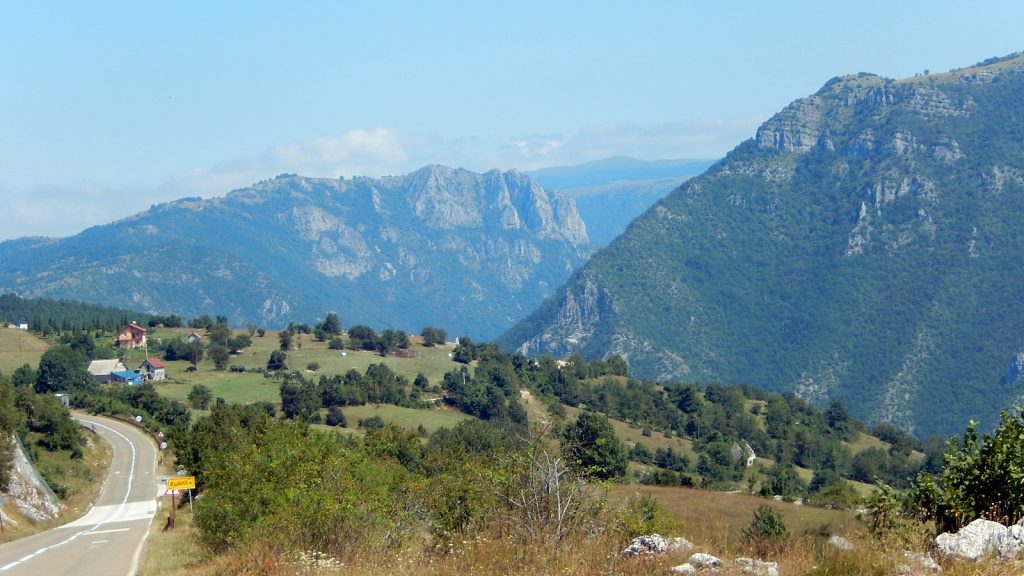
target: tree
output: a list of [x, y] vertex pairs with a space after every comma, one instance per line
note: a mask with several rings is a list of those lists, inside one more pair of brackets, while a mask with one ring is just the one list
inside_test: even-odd
[[445, 343], [447, 339], [447, 334], [445, 330], [441, 328], [429, 327], [422, 328], [421, 335], [422, 341], [424, 346], [428, 346], [441, 345]]
[[46, 351], [40, 359], [35, 388], [37, 392], [43, 393], [63, 391], [67, 392], [91, 390], [95, 388], [95, 383], [85, 368], [86, 357], [66, 346], [58, 346]]
[[851, 440], [855, 431], [853, 425], [853, 419], [844, 405], [837, 400], [833, 400], [824, 414], [827, 425], [832, 429], [836, 431], [840, 438], [844, 440]]
[[286, 418], [303, 420], [310, 422], [319, 422], [320, 418], [319, 411], [322, 406], [322, 402], [316, 386], [311, 383], [300, 380], [286, 379], [280, 386], [280, 393], [282, 404], [282, 411]]
[[584, 474], [600, 479], [611, 479], [624, 477], [628, 463], [628, 451], [617, 437], [608, 417], [592, 412], [581, 412], [574, 423], [565, 430], [562, 437], [563, 452], [576, 469]]
[[229, 350], [225, 345], [219, 344], [214, 344], [209, 347], [209, 354], [211, 359], [214, 363], [217, 370], [223, 370], [230, 359], [230, 354]]
[[280, 350], [285, 351], [290, 350], [292, 344], [293, 334], [290, 330], [284, 330], [279, 333]]
[[315, 329], [318, 341], [325, 341], [338, 334], [341, 333], [341, 324], [338, 316], [335, 312], [331, 312], [326, 315], [323, 321], [317, 324]]
[[273, 350], [267, 364], [267, 371], [278, 371], [287, 369], [286, 360], [287, 354], [282, 350]]
[[331, 406], [328, 410], [326, 418], [326, 424], [329, 426], [347, 427], [347, 420], [342, 411], [341, 407], [337, 406]]
[[212, 398], [212, 391], [208, 386], [201, 384], [195, 384], [191, 389], [187, 397], [191, 407], [194, 409], [204, 410], [208, 409]]

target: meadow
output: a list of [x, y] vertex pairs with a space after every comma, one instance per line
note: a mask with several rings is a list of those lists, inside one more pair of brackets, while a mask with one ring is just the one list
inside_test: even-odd
[[18, 368], [27, 363], [34, 367], [38, 366], [39, 360], [42, 355], [48, 348], [49, 344], [30, 332], [11, 328], [0, 328], [0, 373], [9, 375]]

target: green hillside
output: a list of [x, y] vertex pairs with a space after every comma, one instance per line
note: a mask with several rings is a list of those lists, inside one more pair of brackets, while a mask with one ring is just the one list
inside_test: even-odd
[[1024, 305], [1017, 295], [1024, 248], [1024, 150], [1019, 137], [1024, 131], [1024, 56], [959, 71], [901, 82], [865, 74], [832, 79], [814, 95], [795, 101], [759, 128], [756, 138], [740, 145], [702, 176], [692, 179], [633, 222], [627, 232], [595, 256], [554, 296], [501, 339], [504, 346], [529, 354], [581, 352], [587, 359], [623, 355], [635, 374], [647, 378], [747, 383], [767, 390], [792, 391], [822, 406], [837, 398], [869, 422], [887, 421], [920, 433], [952, 434], [972, 418], [993, 424], [999, 409], [1015, 404], [1022, 395], [1018, 354], [1024, 350]]

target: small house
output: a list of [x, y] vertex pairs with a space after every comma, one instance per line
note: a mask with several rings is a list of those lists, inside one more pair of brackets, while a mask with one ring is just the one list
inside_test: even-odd
[[201, 335], [194, 331], [187, 337], [186, 341], [190, 344], [195, 343], [201, 343], [202, 339]]
[[104, 383], [111, 381], [111, 373], [126, 370], [126, 366], [120, 360], [116, 359], [105, 359], [93, 360], [89, 365], [87, 370], [92, 377], [99, 382]]
[[111, 373], [110, 378], [110, 382], [115, 383], [121, 383], [134, 386], [141, 385], [144, 383], [144, 379], [138, 372], [126, 370], [116, 371]]
[[144, 347], [146, 344], [146, 336], [147, 330], [136, 323], [132, 322], [119, 330], [116, 337], [115, 346], [119, 348], [131, 348]]
[[140, 374], [148, 381], [163, 381], [166, 377], [164, 364], [160, 359], [153, 357], [148, 357], [140, 366], [137, 371]]

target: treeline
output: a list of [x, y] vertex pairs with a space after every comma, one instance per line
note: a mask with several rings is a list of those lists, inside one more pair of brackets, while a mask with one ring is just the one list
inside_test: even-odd
[[[452, 354], [455, 361], [479, 363], [471, 380], [466, 370], [445, 375], [446, 400], [466, 412], [483, 418], [490, 414], [488, 400], [517, 397], [521, 386], [551, 400], [551, 411], [560, 412], [557, 402], [602, 413], [643, 429], [645, 434], [658, 433], [691, 440], [697, 460], [667, 450], [653, 451], [641, 442], [631, 449], [631, 459], [661, 468], [659, 472], [641, 477], [641, 481], [666, 484], [734, 485], [750, 475], [747, 471], [748, 446], [758, 456], [774, 460], [776, 465], [762, 474], [768, 479], [760, 485], [763, 491], [793, 497], [846, 491], [845, 497], [853, 498], [843, 483], [844, 478], [869, 483], [880, 482], [906, 489], [919, 472], [936, 472], [942, 469], [943, 442], [936, 440], [920, 441], [885, 423], [870, 430], [837, 401], [824, 410], [790, 394], [769, 393], [747, 386], [728, 386], [712, 382], [706, 388], [693, 383], [670, 382], [662, 385], [629, 377], [627, 364], [619, 357], [588, 363], [578, 354], [561, 363], [548, 356], [534, 360], [506, 353], [493, 344], [479, 344], [463, 338]], [[853, 446], [862, 434], [872, 432], [886, 443], [854, 451]], [[810, 484], [800, 479], [793, 466], [811, 469], [814, 474]]]
[[79, 331], [94, 331], [113, 332], [130, 322], [147, 323], [151, 316], [140, 312], [62, 299], [34, 298], [25, 298], [12, 294], [2, 294], [0, 298], [0, 321], [15, 323], [27, 323], [30, 330], [46, 335], [56, 333]]

